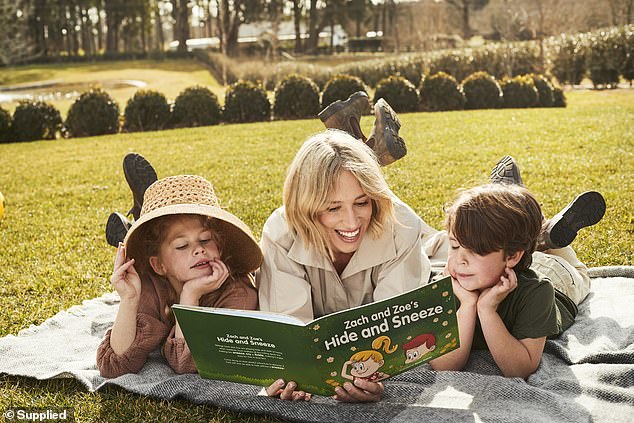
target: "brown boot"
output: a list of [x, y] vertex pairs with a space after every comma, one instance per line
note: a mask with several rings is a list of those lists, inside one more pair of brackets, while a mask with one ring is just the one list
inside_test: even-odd
[[370, 109], [370, 104], [368, 96], [364, 91], [359, 91], [350, 95], [346, 101], [338, 100], [332, 103], [317, 115], [327, 128], [331, 128], [343, 130], [356, 138], [365, 142], [367, 137], [362, 133], [359, 122], [361, 115], [369, 113]]
[[386, 166], [401, 158], [406, 155], [407, 151], [404, 141], [398, 134], [401, 124], [396, 114], [385, 100], [381, 97], [374, 106], [375, 118], [374, 126], [366, 144], [374, 151], [381, 166]]
[[582, 193], [578, 196], [561, 211], [551, 219], [544, 221], [541, 232], [537, 241], [537, 250], [542, 251], [566, 247], [574, 240], [579, 230], [585, 227], [591, 226], [599, 222], [605, 214], [606, 208], [606, 204], [602, 195], [595, 191], [590, 191]]

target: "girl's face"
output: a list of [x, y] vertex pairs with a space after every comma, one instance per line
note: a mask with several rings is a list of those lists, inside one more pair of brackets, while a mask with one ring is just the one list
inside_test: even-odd
[[506, 258], [503, 250], [495, 251], [485, 255], [480, 255], [469, 249], [462, 247], [450, 232], [449, 237], [450, 248], [448, 253], [447, 268], [450, 275], [459, 282], [462, 287], [469, 291], [482, 290], [490, 287], [498, 283], [506, 267], [511, 264]]
[[325, 230], [328, 244], [335, 255], [352, 255], [359, 247], [369, 225], [372, 215], [372, 205], [369, 196], [364, 192], [355, 176], [350, 171], [343, 171], [336, 183], [334, 189], [328, 196], [326, 209], [319, 213], [318, 219]]
[[369, 377], [373, 374], [378, 371], [383, 364], [383, 359], [378, 362], [374, 361], [371, 357], [367, 360], [352, 363], [352, 368], [350, 374], [356, 377], [363, 378]]
[[150, 257], [150, 263], [156, 273], [167, 278], [177, 293], [180, 294], [183, 286], [187, 281], [204, 276], [209, 276], [212, 272], [209, 262], [220, 257], [219, 248], [213, 239], [211, 231], [205, 226], [200, 218], [195, 216], [184, 216], [173, 221], [166, 229], [166, 235], [160, 246], [158, 256]]

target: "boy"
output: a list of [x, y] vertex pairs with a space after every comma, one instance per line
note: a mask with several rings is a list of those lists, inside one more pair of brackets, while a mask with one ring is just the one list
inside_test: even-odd
[[[605, 212], [605, 204], [600, 194], [594, 192], [584, 193], [553, 219], [544, 222], [539, 204], [530, 192], [522, 186], [516, 166], [513, 161], [510, 167], [518, 173], [512, 185], [492, 178], [496, 183], [473, 188], [462, 193], [447, 211], [447, 230], [449, 238], [449, 248], [445, 274], [451, 275], [455, 294], [460, 302], [458, 313], [460, 337], [460, 348], [431, 362], [434, 370], [460, 370], [465, 366], [471, 349], [488, 349], [504, 376], [526, 378], [536, 370], [540, 362], [546, 338], [558, 336], [572, 324], [577, 313], [577, 304], [585, 298], [589, 289], [589, 281], [585, 268], [577, 259], [571, 248], [564, 244], [572, 241], [578, 229], [598, 222]], [[539, 238], [544, 240], [545, 253], [537, 253], [533, 256]], [[567, 237], [552, 236], [562, 232], [571, 232]]]

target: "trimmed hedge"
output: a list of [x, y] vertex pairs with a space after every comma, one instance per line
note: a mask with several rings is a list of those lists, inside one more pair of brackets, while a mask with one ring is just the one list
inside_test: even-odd
[[322, 109], [326, 107], [330, 104], [338, 100], [345, 100], [352, 94], [359, 91], [368, 92], [362, 80], [355, 76], [342, 74], [344, 75], [338, 75], [332, 78], [325, 84], [324, 89], [321, 95], [321, 107]]
[[178, 127], [193, 127], [213, 125], [219, 124], [221, 120], [221, 109], [216, 95], [207, 88], [202, 86], [195, 86], [187, 88], [180, 93], [175, 100], [172, 117], [174, 125]]
[[133, 97], [128, 100], [124, 113], [125, 121], [124, 126], [124, 130], [131, 132], [140, 131], [149, 131], [160, 130], [167, 126], [170, 119], [170, 106], [163, 94], [153, 90], [138, 90]]
[[538, 104], [539, 98], [539, 94], [532, 77], [528, 76], [517, 76], [513, 78], [504, 78], [500, 83], [503, 93], [503, 108], [525, 108], [534, 107]]
[[10, 140], [17, 141], [30, 141], [46, 139], [56, 139], [57, 135], [62, 129], [63, 124], [60, 113], [54, 106], [45, 102], [28, 100], [26, 101], [21, 101], [16, 108], [13, 115], [9, 137]]
[[397, 112], [412, 112], [417, 110], [418, 104], [418, 93], [414, 85], [408, 80], [401, 76], [391, 76], [382, 80], [377, 84], [373, 100], [375, 104], [381, 97]]
[[82, 94], [71, 106], [68, 113], [66, 121], [66, 127], [70, 136], [75, 137], [82, 137], [109, 134], [117, 133], [119, 130], [119, 107], [115, 100], [106, 92], [100, 89], [93, 89]]
[[238, 81], [228, 87], [225, 94], [224, 121], [235, 123], [246, 122], [269, 121], [271, 114], [271, 105], [266, 93], [263, 88], [249, 81]]
[[8, 142], [10, 139], [10, 134], [12, 119], [11, 114], [6, 110], [0, 107], [0, 143]]
[[501, 107], [503, 94], [499, 84], [495, 78], [486, 72], [477, 72], [465, 78], [461, 85], [466, 97], [465, 109], [485, 109]]
[[295, 73], [284, 78], [275, 90], [274, 97], [274, 106], [273, 110], [275, 119], [311, 118], [316, 117], [320, 109], [319, 94], [318, 86], [309, 78]]
[[463, 110], [466, 100], [464, 93], [454, 77], [443, 72], [436, 73], [438, 74], [423, 78], [419, 91], [419, 99], [421, 111], [440, 111]]

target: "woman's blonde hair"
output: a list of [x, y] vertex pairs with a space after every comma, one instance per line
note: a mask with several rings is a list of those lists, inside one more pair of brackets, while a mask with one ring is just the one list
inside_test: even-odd
[[307, 245], [311, 245], [332, 259], [333, 255], [328, 244], [323, 228], [318, 219], [319, 214], [327, 207], [328, 196], [334, 188], [342, 172], [349, 171], [355, 176], [364, 192], [371, 199], [372, 211], [368, 232], [373, 239], [380, 237], [386, 225], [395, 222], [393, 197], [372, 150], [359, 140], [342, 131], [332, 129], [314, 135], [305, 141], [289, 167], [283, 190], [286, 219], [290, 230], [296, 232]]

